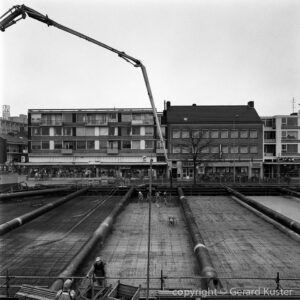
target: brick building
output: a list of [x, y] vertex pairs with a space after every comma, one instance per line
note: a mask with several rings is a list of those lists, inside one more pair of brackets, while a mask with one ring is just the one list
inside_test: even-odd
[[263, 127], [262, 122], [254, 107], [254, 102], [250, 101], [248, 105], [230, 106], [198, 106], [194, 104], [191, 106], [171, 106], [170, 101], [166, 104], [164, 115], [166, 117], [169, 155], [169, 160], [171, 161], [172, 177], [180, 179], [190, 179], [194, 177], [194, 171], [190, 148], [183, 146], [182, 141], [191, 139], [191, 136], [195, 137], [200, 134], [204, 142], [209, 141], [209, 145], [202, 150], [199, 156], [199, 163], [197, 167], [196, 176], [208, 180], [232, 180], [235, 173], [235, 180], [249, 179], [262, 177], [263, 147]]

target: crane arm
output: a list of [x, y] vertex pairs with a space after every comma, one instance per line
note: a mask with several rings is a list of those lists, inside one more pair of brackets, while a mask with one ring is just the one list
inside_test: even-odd
[[163, 148], [165, 159], [168, 164], [168, 160], [167, 153], [161, 129], [155, 105], [147, 73], [146, 68], [141, 61], [123, 52], [109, 46], [90, 37], [58, 23], [51, 19], [46, 15], [44, 15], [24, 5], [17, 5], [9, 9], [5, 14], [0, 17], [0, 30], [4, 32], [7, 28], [16, 23], [27, 16], [36, 20], [44, 23], [49, 26], [53, 26], [88, 41], [117, 54], [126, 61], [137, 67], [141, 68], [148, 95], [154, 116], [159, 135], [160, 140]]

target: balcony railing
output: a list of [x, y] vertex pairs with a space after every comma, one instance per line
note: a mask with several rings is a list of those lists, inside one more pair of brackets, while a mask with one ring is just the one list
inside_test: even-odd
[[119, 150], [116, 148], [108, 148], [107, 150], [107, 154], [118, 154]]

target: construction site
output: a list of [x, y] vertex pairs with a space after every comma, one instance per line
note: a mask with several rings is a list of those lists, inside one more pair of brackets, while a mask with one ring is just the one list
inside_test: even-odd
[[[298, 299], [300, 295], [300, 270], [299, 223], [251, 199], [260, 195], [276, 197], [286, 202], [298, 201], [299, 193], [296, 189], [289, 189], [277, 187], [245, 187], [241, 186], [229, 187], [220, 185], [194, 188], [186, 187], [171, 188], [151, 187], [153, 196], [149, 198], [149, 186], [110, 188], [84, 187], [63, 187], [1, 194], [0, 212], [1, 256], [1, 294], [10, 297], [37, 299], [53, 299], [65, 279], [72, 278], [78, 299], [105, 299], [113, 287], [123, 286], [135, 288], [140, 298], [184, 298], [181, 291], [215, 291], [212, 299], [227, 299], [233, 295], [233, 291], [239, 291], [239, 298], [248, 299], [246, 292], [260, 290], [262, 297], [270, 298], [276, 294], [263, 294], [263, 290], [285, 293], [288, 297]], [[91, 278], [87, 278], [95, 260], [99, 255], [106, 264], [106, 274], [103, 286], [99, 287]], [[155, 196], [160, 192], [166, 191], [166, 199]], [[142, 199], [138, 197], [138, 191], [146, 196]], [[151, 214], [149, 223], [149, 207]]]

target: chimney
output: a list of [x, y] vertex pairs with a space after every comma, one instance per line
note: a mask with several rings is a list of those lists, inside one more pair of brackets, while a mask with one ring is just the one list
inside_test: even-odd
[[254, 108], [254, 101], [249, 101], [248, 104], [249, 109], [250, 108]]
[[169, 101], [166, 102], [167, 107], [166, 105], [167, 109], [169, 109], [171, 106], [171, 102]]

